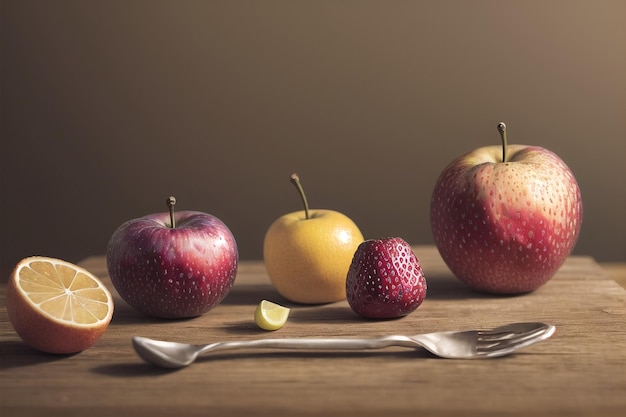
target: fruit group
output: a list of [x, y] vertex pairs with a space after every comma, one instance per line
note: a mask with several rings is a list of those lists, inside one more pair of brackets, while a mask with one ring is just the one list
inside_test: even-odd
[[272, 223], [265, 235], [263, 249], [264, 262], [272, 284], [281, 295], [291, 301], [306, 304], [328, 303], [346, 299], [345, 284], [346, 274], [355, 250], [363, 240], [363, 236], [356, 224], [344, 214], [331, 210], [310, 210], [297, 175], [293, 174], [290, 180], [298, 187], [305, 209], [284, 215]]
[[505, 125], [501, 122], [498, 126], [502, 140], [502, 147], [494, 146], [479, 148], [454, 160], [444, 169], [435, 185], [431, 202], [431, 223], [434, 241], [442, 257], [453, 273], [472, 288], [483, 292], [509, 294], [530, 292], [545, 284], [556, 272], [574, 248], [581, 228], [583, 210], [580, 190], [573, 174], [566, 164], [553, 152], [537, 146], [513, 145], [507, 147]]
[[110, 323], [114, 308], [113, 300], [109, 291], [97, 277], [79, 266], [59, 259], [35, 256], [23, 259], [16, 266], [12, 273], [7, 286], [6, 305], [8, 316], [15, 330], [23, 341], [30, 346], [41, 351], [58, 354], [68, 354], [80, 352], [93, 345], [102, 335]]
[[277, 330], [283, 327], [287, 320], [290, 312], [289, 308], [280, 305], [263, 299], [256, 307], [254, 314], [255, 323], [261, 328], [265, 330], [272, 331]]
[[407, 242], [400, 238], [391, 238], [367, 240], [360, 244], [352, 260], [346, 280], [346, 290], [348, 303], [354, 312], [366, 318], [393, 318], [405, 316], [418, 308], [426, 296], [427, 287], [420, 263]]
[[107, 266], [112, 282], [122, 298], [135, 309], [148, 315], [164, 318], [187, 318], [201, 315], [220, 303], [229, 293], [236, 277], [238, 262], [238, 248], [234, 237], [228, 227], [218, 218], [206, 213], [195, 211], [182, 211], [174, 213], [175, 200], [171, 196], [168, 200], [169, 213], [152, 214], [126, 222], [113, 233], [107, 248]]

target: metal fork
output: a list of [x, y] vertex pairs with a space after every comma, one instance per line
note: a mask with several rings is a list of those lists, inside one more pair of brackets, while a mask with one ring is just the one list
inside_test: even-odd
[[138, 336], [132, 338], [133, 347], [141, 358], [150, 363], [165, 368], [179, 368], [187, 366], [194, 362], [199, 355], [211, 352], [248, 348], [309, 349], [343, 350], [378, 349], [394, 346], [413, 348], [422, 347], [438, 357], [456, 359], [490, 358], [508, 355], [517, 350], [548, 338], [554, 333], [556, 327], [543, 323], [514, 323], [490, 330], [473, 330], [453, 332], [438, 332], [411, 336], [395, 335], [367, 338], [287, 338], [216, 342], [204, 345], [196, 345], [156, 340]]

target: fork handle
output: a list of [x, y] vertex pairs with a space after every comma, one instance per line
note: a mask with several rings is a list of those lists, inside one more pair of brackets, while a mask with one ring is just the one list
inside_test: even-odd
[[217, 342], [203, 346], [198, 352], [200, 354], [208, 352], [212, 352], [228, 350], [263, 348], [296, 349], [347, 350], [374, 349], [380, 349], [392, 346], [416, 347], [416, 343], [405, 336], [396, 335], [372, 338], [297, 338], [271, 339], [260, 339], [244, 341], [231, 341]]

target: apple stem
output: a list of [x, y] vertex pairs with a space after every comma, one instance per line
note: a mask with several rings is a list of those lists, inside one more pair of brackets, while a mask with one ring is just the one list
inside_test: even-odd
[[306, 219], [309, 219], [309, 208], [307, 200], [302, 186], [299, 179], [298, 175], [296, 173], [292, 173], [290, 178], [291, 182], [296, 186], [300, 195], [302, 202], [304, 206], [305, 216]]
[[506, 130], [506, 126], [504, 122], [499, 122], [497, 126], [497, 128], [499, 132], [501, 137], [502, 147], [502, 163], [507, 162], [507, 145]]
[[171, 196], [167, 198], [166, 202], [169, 209], [171, 228], [175, 228], [176, 227], [175, 223], [174, 210], [174, 205], [176, 204], [176, 200], [175, 197]]

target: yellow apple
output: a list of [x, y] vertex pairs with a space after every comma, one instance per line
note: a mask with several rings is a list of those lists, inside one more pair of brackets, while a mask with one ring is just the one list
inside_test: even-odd
[[309, 210], [306, 199], [297, 175], [293, 174], [290, 179], [298, 189], [304, 205], [304, 210], [285, 214], [272, 223], [265, 235], [263, 250], [264, 262], [272, 284], [281, 295], [291, 301], [304, 304], [318, 304], [339, 301], [347, 298], [345, 285], [348, 270], [355, 252], [359, 245], [364, 239], [360, 230], [350, 218], [337, 211], [322, 209]]

